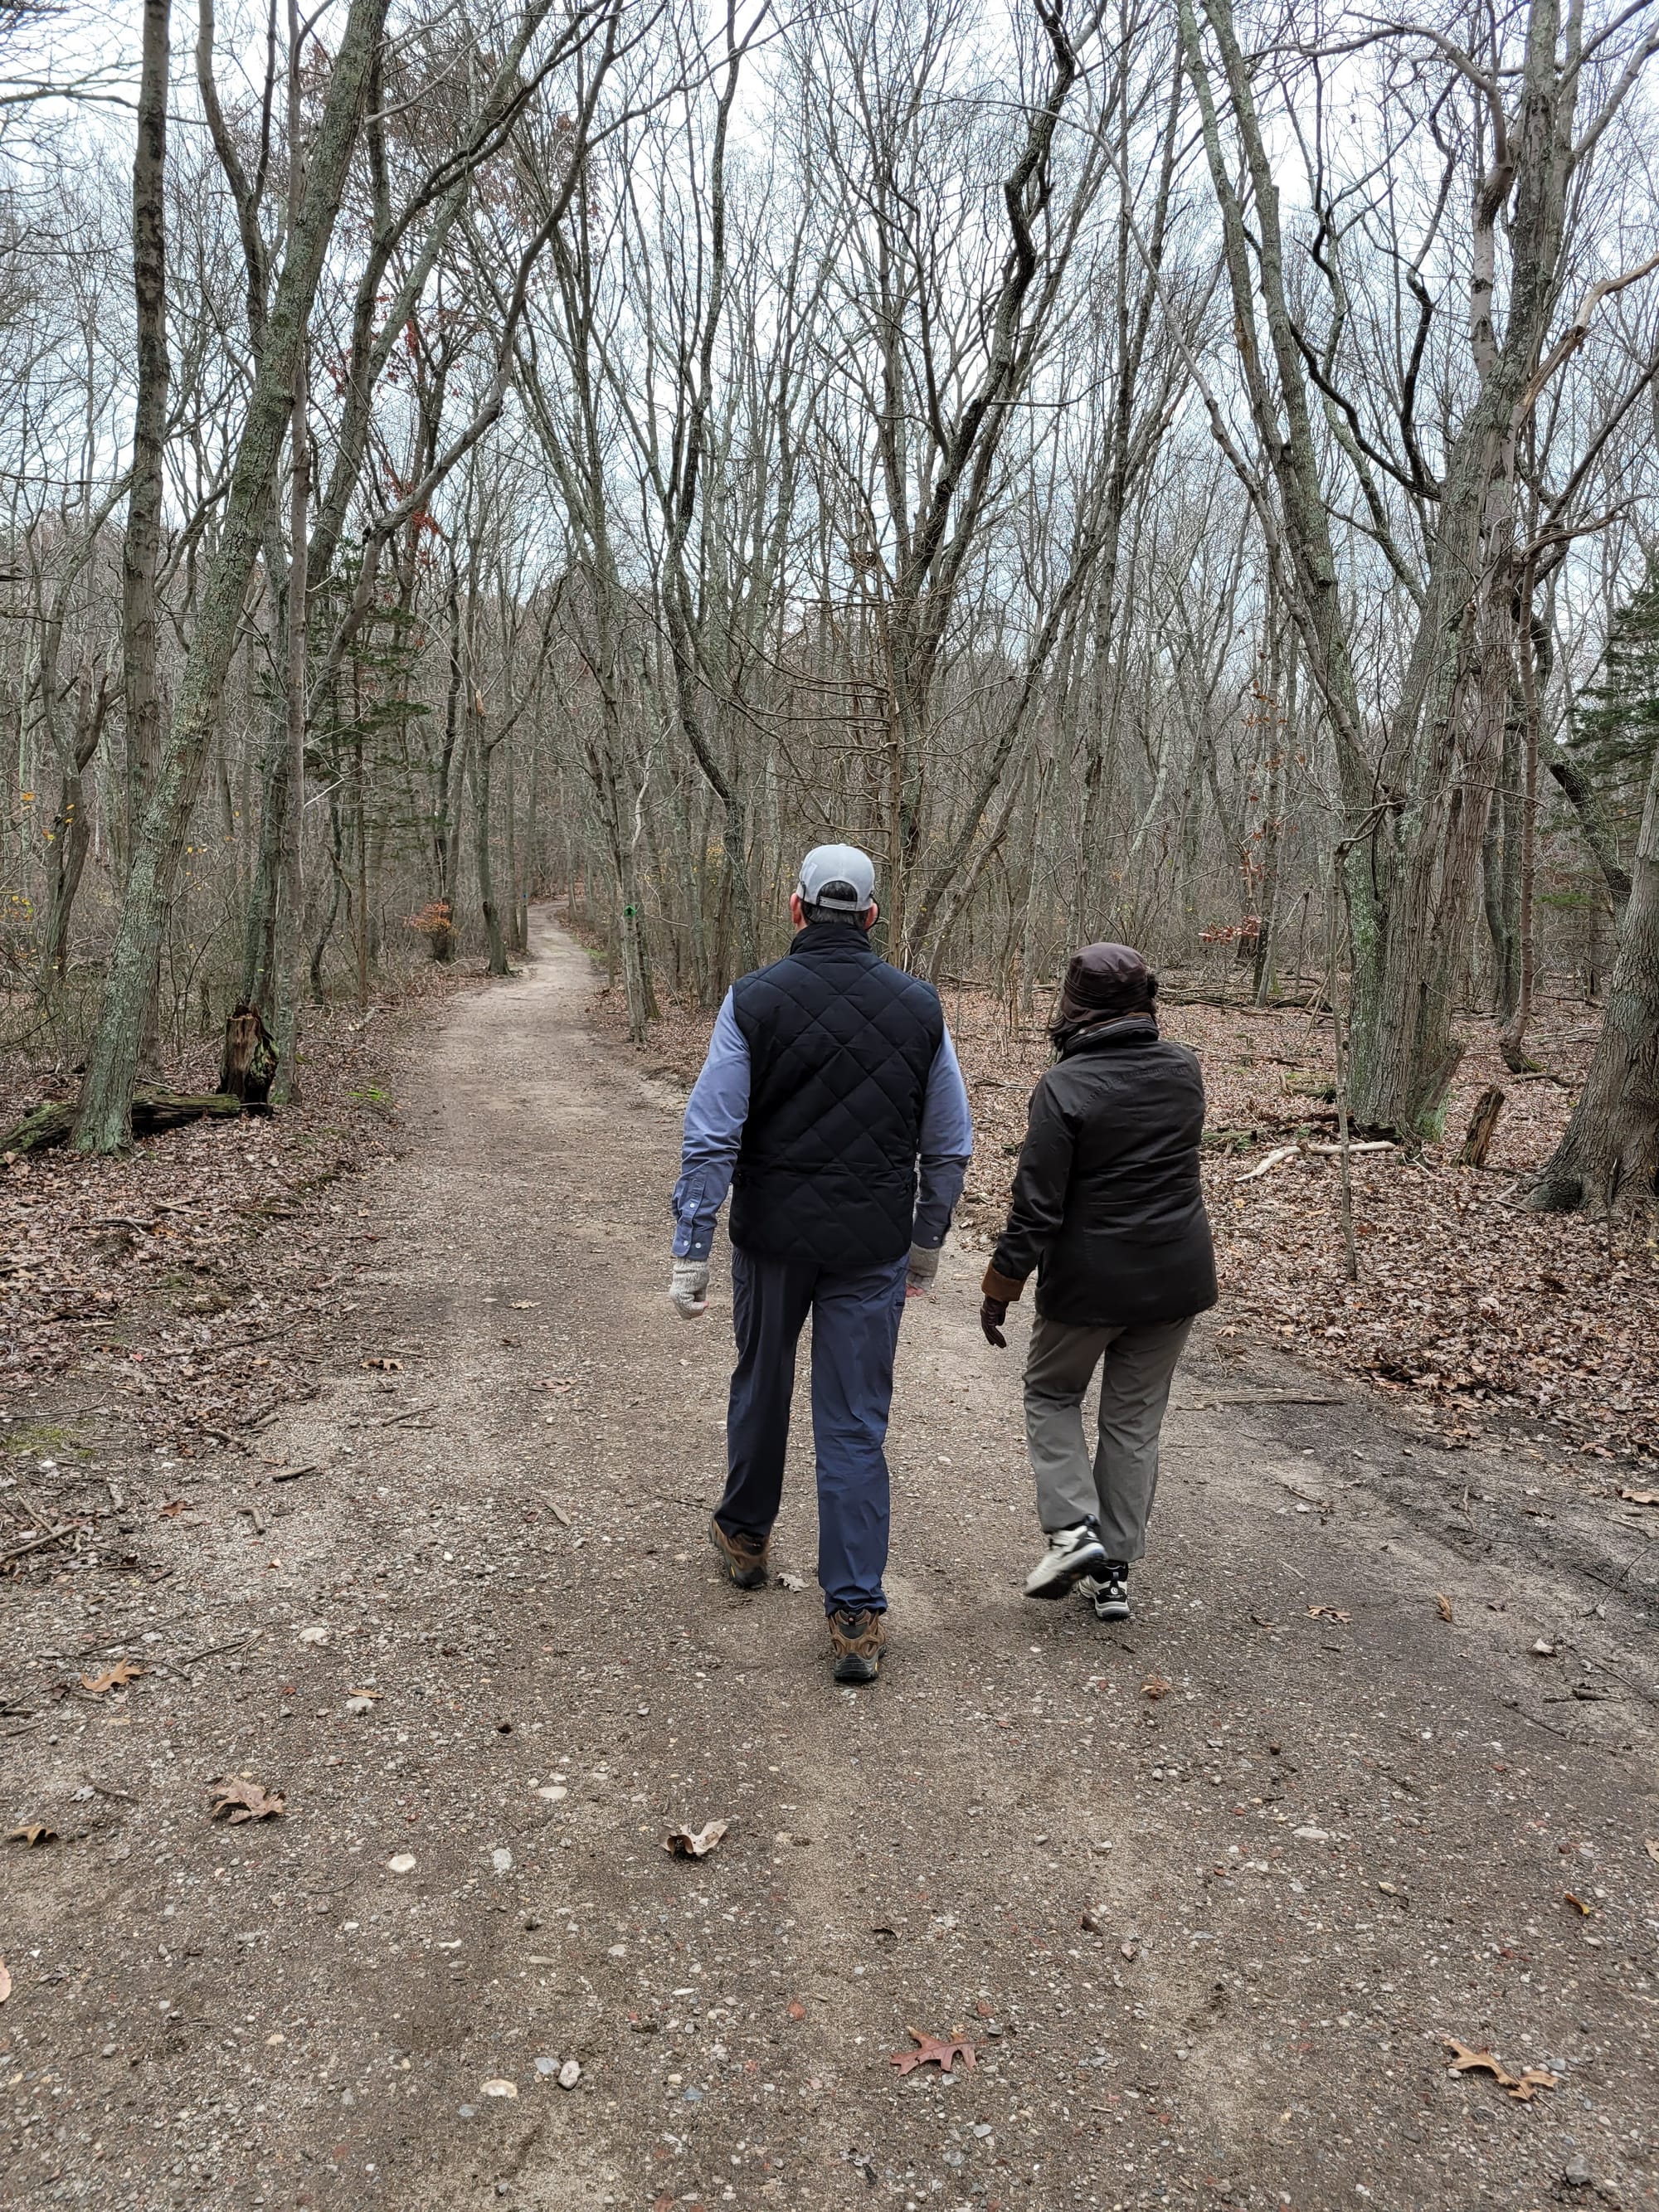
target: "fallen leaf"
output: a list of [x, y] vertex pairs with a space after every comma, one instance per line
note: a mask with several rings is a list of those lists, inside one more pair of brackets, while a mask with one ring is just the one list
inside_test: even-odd
[[1574, 1893], [1570, 1892], [1564, 1893], [1563, 1900], [1565, 1904], [1573, 1908], [1583, 1917], [1590, 1917], [1593, 1909]]
[[351, 1686], [349, 1690], [349, 1695], [353, 1698], [368, 1699], [372, 1702], [378, 1701], [383, 1697], [384, 1693], [372, 1687], [367, 1686]]
[[1137, 1954], [1139, 1947], [1135, 1939], [1126, 1939], [1119, 1945], [1121, 1955], [1127, 1960], [1133, 1960]]
[[388, 1372], [400, 1372], [404, 1370], [404, 1362], [398, 1358], [384, 1356], [372, 1356], [362, 1358], [360, 1364], [364, 1369], [382, 1370]]
[[501, 2099], [517, 2099], [519, 2093], [515, 2083], [509, 2080], [497, 2077], [488, 2080], [482, 2083], [480, 2094], [488, 2097]]
[[982, 2020], [989, 2020], [994, 2016], [994, 2008], [988, 2000], [981, 1998], [976, 2001], [975, 2009], [977, 2016]]
[[1443, 1593], [1436, 1593], [1436, 1604], [1440, 1619], [1446, 1623], [1452, 1623], [1454, 1619], [1452, 1605], [1449, 1596]]
[[1558, 2085], [1559, 2078], [1543, 2069], [1527, 2069], [1518, 2081], [1510, 2087], [1508, 2094], [1516, 2100], [1528, 2101], [1539, 2088], [1553, 2089]]
[[959, 2057], [966, 2069], [972, 2070], [975, 2066], [975, 2045], [961, 2039], [945, 2039], [927, 2036], [910, 2027], [908, 2031], [917, 2050], [889, 2054], [889, 2060], [904, 2076], [929, 2062], [938, 2064], [944, 2074], [951, 2074], [955, 2059]]
[[1540, 1638], [1536, 1639], [1531, 1648], [1533, 1654], [1544, 1656], [1556, 1656], [1556, 1646], [1547, 1639]]
[[1172, 1686], [1168, 1680], [1153, 1674], [1145, 1680], [1141, 1686], [1143, 1695], [1151, 1699], [1156, 1700], [1168, 1694]]
[[805, 2008], [798, 2001], [792, 2001], [787, 2008], [787, 2017], [793, 2021], [799, 2021], [805, 2018]]
[[672, 1831], [665, 1839], [664, 1848], [674, 1856], [701, 1858], [713, 1850], [727, 1832], [730, 1823], [725, 1820], [712, 1820], [699, 1831], [694, 1832], [684, 1826]]
[[58, 1832], [48, 1825], [41, 1821], [21, 1824], [9, 1833], [6, 1840], [20, 1842], [31, 1848], [41, 1846], [58, 1839]]
[[806, 1586], [803, 1578], [788, 1571], [780, 1571], [776, 1577], [777, 1586], [787, 1591], [797, 1592], [804, 1590]]
[[170, 1519], [178, 1517], [187, 1510], [186, 1500], [176, 1499], [164, 1504], [159, 1510], [159, 1516]]
[[1510, 2075], [1490, 2050], [1480, 2051], [1464, 2045], [1452, 2036], [1442, 2034], [1440, 2041], [1454, 2053], [1449, 2069], [1456, 2074], [1475, 2069], [1488, 2072], [1512, 2099], [1528, 2102], [1539, 2088], [1555, 2088], [1560, 2078], [1540, 2068], [1527, 2069], [1519, 2078]]
[[1488, 2072], [1504, 2087], [1512, 2086], [1516, 2079], [1508, 2073], [1490, 2051], [1480, 2051], [1467, 2045], [1450, 2035], [1443, 2034], [1439, 2040], [1454, 2053], [1449, 2069], [1456, 2074], [1476, 2069]]
[[11, 1977], [3, 1961], [0, 1961], [0, 2003], [4, 2003], [10, 1995], [12, 1984]]
[[1351, 1615], [1349, 1612], [1326, 1604], [1315, 1604], [1306, 1608], [1308, 1617], [1329, 1619], [1345, 1624], [1350, 1622]]
[[128, 1660], [121, 1660], [104, 1672], [95, 1676], [83, 1674], [80, 1678], [81, 1686], [91, 1694], [101, 1694], [113, 1688], [123, 1687], [144, 1674], [146, 1670], [143, 1665]]
[[210, 1817], [215, 1819], [225, 1818], [230, 1826], [279, 1816], [285, 1811], [285, 1800], [281, 1794], [268, 1790], [262, 1785], [239, 1778], [214, 1784], [210, 1798]]
[[538, 1306], [539, 1301], [534, 1300], [509, 1301], [510, 1310], [528, 1310]]
[[1616, 1492], [1619, 1498], [1626, 1502], [1645, 1506], [1659, 1506], [1659, 1491], [1638, 1491], [1620, 1486]]

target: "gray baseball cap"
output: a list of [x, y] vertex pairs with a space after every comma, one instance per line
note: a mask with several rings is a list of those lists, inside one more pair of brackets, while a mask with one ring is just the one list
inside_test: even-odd
[[873, 862], [865, 852], [848, 844], [836, 843], [812, 848], [802, 863], [797, 890], [804, 903], [832, 913], [863, 915], [874, 899], [875, 873]]

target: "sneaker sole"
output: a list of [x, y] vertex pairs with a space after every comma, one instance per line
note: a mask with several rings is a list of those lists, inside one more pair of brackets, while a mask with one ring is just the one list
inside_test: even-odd
[[707, 1536], [726, 1579], [734, 1586], [744, 1590], [751, 1590], [765, 1588], [769, 1579], [769, 1568], [761, 1567], [741, 1572], [734, 1567], [730, 1559], [711, 1530]]
[[1106, 1563], [1104, 1550], [1097, 1547], [1085, 1547], [1069, 1558], [1066, 1565], [1041, 1583], [1034, 1586], [1034, 1578], [1028, 1578], [1023, 1593], [1026, 1597], [1043, 1601], [1064, 1598], [1080, 1582], [1098, 1571]]
[[1096, 1601], [1093, 1607], [1097, 1620], [1108, 1624], [1116, 1624], [1127, 1621], [1131, 1618], [1130, 1607], [1127, 1601], [1119, 1603], [1104, 1605]]

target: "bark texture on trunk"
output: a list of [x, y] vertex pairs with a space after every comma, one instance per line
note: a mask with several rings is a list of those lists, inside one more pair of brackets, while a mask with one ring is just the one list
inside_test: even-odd
[[1638, 1214], [1651, 1210], [1659, 1200], [1659, 754], [1656, 750], [1650, 775], [1628, 896], [1600, 1036], [1587, 1079], [1566, 1132], [1526, 1202], [1536, 1211], [1582, 1210], [1601, 1215]]
[[137, 386], [135, 397], [132, 466], [122, 556], [122, 631], [126, 739], [125, 840], [130, 853], [154, 782], [161, 750], [157, 572], [163, 490], [162, 467], [170, 374], [167, 328], [165, 191], [171, 0], [144, 0], [141, 76], [132, 191]]

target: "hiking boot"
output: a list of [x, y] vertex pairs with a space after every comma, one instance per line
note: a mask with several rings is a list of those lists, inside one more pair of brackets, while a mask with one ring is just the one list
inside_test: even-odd
[[1085, 1595], [1091, 1601], [1096, 1618], [1103, 1622], [1124, 1622], [1131, 1618], [1127, 1590], [1128, 1566], [1124, 1562], [1107, 1561], [1098, 1572], [1085, 1578], [1080, 1585]]
[[1024, 1587], [1027, 1597], [1047, 1600], [1061, 1598], [1082, 1579], [1100, 1574], [1106, 1566], [1106, 1557], [1096, 1522], [1091, 1518], [1072, 1527], [1050, 1532], [1047, 1551], [1028, 1576]]
[[739, 1589], [752, 1590], [765, 1586], [769, 1579], [769, 1538], [757, 1539], [746, 1534], [729, 1532], [712, 1516], [708, 1528], [709, 1540], [716, 1552], [726, 1577]]
[[876, 1680], [887, 1640], [884, 1613], [871, 1610], [841, 1610], [830, 1613], [828, 1620], [832, 1651], [834, 1680], [842, 1684], [863, 1684]]

